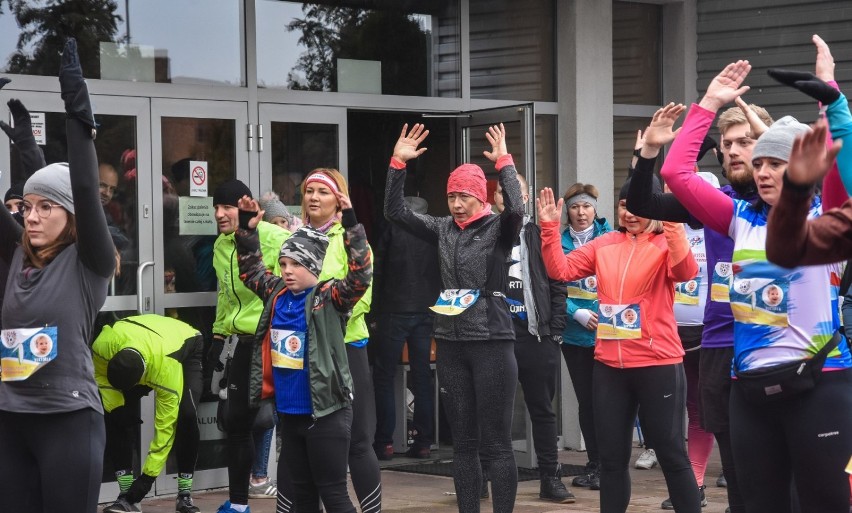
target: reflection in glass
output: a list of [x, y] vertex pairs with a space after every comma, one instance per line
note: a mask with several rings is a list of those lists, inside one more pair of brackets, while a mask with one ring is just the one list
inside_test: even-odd
[[162, 173], [161, 182], [163, 201], [164, 266], [159, 266], [165, 291], [181, 293], [216, 290], [216, 277], [213, 268], [213, 242], [216, 237], [215, 227], [211, 227], [207, 233], [197, 233], [182, 222], [181, 201], [186, 202], [190, 196], [190, 161], [207, 162], [208, 197], [222, 183], [235, 177], [236, 163], [236, 129], [234, 120], [164, 117], [162, 121]]
[[555, 0], [470, 0], [470, 93], [472, 98], [501, 99], [527, 101], [556, 101], [555, 54]]
[[460, 97], [459, 78], [459, 37], [458, 0], [416, 0], [405, 2], [385, 2], [380, 10], [344, 6], [353, 2], [335, 1], [316, 3], [261, 0], [256, 3], [258, 83], [262, 87], [283, 87], [298, 90], [425, 96]]
[[338, 141], [338, 125], [328, 124], [294, 123], [272, 122], [272, 184], [274, 190], [285, 205], [293, 206], [300, 210], [301, 200], [300, 184], [307, 173], [316, 168], [339, 168]]
[[25, 2], [2, 2], [9, 7], [0, 11], [0, 72], [52, 76], [58, 73], [60, 53], [66, 36], [76, 36], [84, 77], [142, 82], [243, 85], [241, 13], [242, 3], [229, 0], [106, 0], [38, 0]]
[[[544, 187], [550, 187], [558, 194], [557, 188], [558, 176], [557, 131], [557, 115], [536, 115], [535, 120], [536, 124], [535, 135], [536, 174], [535, 189], [529, 200], [534, 204], [534, 196]], [[530, 213], [536, 209], [531, 205]]]
[[[138, 264], [138, 232], [136, 220], [135, 149], [137, 137], [136, 117], [117, 115], [97, 115], [99, 126], [95, 145], [99, 164], [99, 178], [100, 200], [105, 213], [111, 237], [121, 258], [118, 275], [113, 279], [109, 289], [109, 295], [136, 295], [136, 268]], [[67, 151], [65, 113], [45, 112], [46, 145], [41, 146], [47, 163], [68, 162]], [[10, 170], [11, 184], [24, 183], [33, 170], [23, 170], [16, 146], [10, 143], [11, 161]]]

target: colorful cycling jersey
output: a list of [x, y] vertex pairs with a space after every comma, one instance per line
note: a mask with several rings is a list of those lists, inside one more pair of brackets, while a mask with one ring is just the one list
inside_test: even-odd
[[675, 283], [674, 315], [678, 325], [698, 326], [703, 325], [708, 283], [707, 270], [707, 254], [705, 246], [705, 236], [703, 228], [693, 229], [688, 224], [684, 224], [687, 239], [694, 258], [699, 267], [699, 273], [689, 281]]
[[[733, 278], [730, 290], [731, 307], [734, 315], [734, 360], [737, 369], [741, 371], [772, 366], [802, 359], [813, 355], [830, 340], [840, 325], [838, 310], [838, 293], [841, 264], [817, 266], [805, 266], [788, 269], [769, 263], [765, 255], [767, 209], [757, 213], [746, 201], [734, 200], [734, 213], [729, 228], [729, 234], [734, 241], [733, 266]], [[830, 354], [824, 365], [825, 370], [852, 368], [852, 358], [847, 344], [842, 342]], [[808, 218], [818, 217], [821, 212], [821, 201], [815, 197]]]

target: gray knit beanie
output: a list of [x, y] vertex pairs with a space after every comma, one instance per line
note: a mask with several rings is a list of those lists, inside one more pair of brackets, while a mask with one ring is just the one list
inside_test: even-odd
[[67, 163], [53, 163], [37, 171], [26, 181], [23, 191], [23, 195], [32, 194], [36, 194], [44, 197], [60, 205], [73, 215], [74, 213], [74, 207], [69, 168]]
[[270, 223], [274, 218], [279, 217], [284, 218], [288, 224], [292, 224], [293, 214], [289, 212], [284, 204], [279, 199], [266, 198], [264, 197], [259, 200], [259, 206], [264, 211], [263, 220]]
[[291, 258], [300, 264], [315, 276], [319, 277], [329, 240], [327, 236], [321, 232], [312, 228], [306, 226], [300, 228], [293, 233], [283, 244], [279, 254], [279, 258], [284, 257]]
[[789, 160], [795, 138], [799, 137], [811, 131], [810, 127], [798, 121], [791, 116], [784, 116], [772, 124], [760, 137], [755, 145], [752, 155], [752, 159], [763, 158], [774, 158], [787, 162]]

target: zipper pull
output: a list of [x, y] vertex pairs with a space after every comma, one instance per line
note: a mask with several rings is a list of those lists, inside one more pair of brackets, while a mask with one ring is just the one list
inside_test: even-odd
[[796, 373], [797, 375], [801, 375], [807, 363], [808, 362], [802, 362], [799, 367]]

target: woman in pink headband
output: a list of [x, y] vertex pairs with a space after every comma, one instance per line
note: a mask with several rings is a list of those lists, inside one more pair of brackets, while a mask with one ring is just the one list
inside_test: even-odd
[[[350, 370], [356, 392], [352, 405], [353, 415], [348, 463], [350, 468], [353, 485], [363, 511], [381, 511], [381, 479], [377, 456], [372, 447], [373, 431], [369, 426], [375, 422], [375, 401], [367, 355], [368, 331], [364, 316], [370, 311], [372, 295], [372, 283], [355, 306], [348, 321], [344, 338]], [[338, 194], [350, 197], [346, 180], [338, 170], [329, 168], [317, 168], [308, 173], [301, 186], [303, 217], [306, 224], [328, 235], [329, 243], [319, 277], [320, 282], [331, 278], [343, 279], [348, 271], [348, 254], [344, 245], [344, 229], [340, 221], [341, 208], [337, 198]]]

